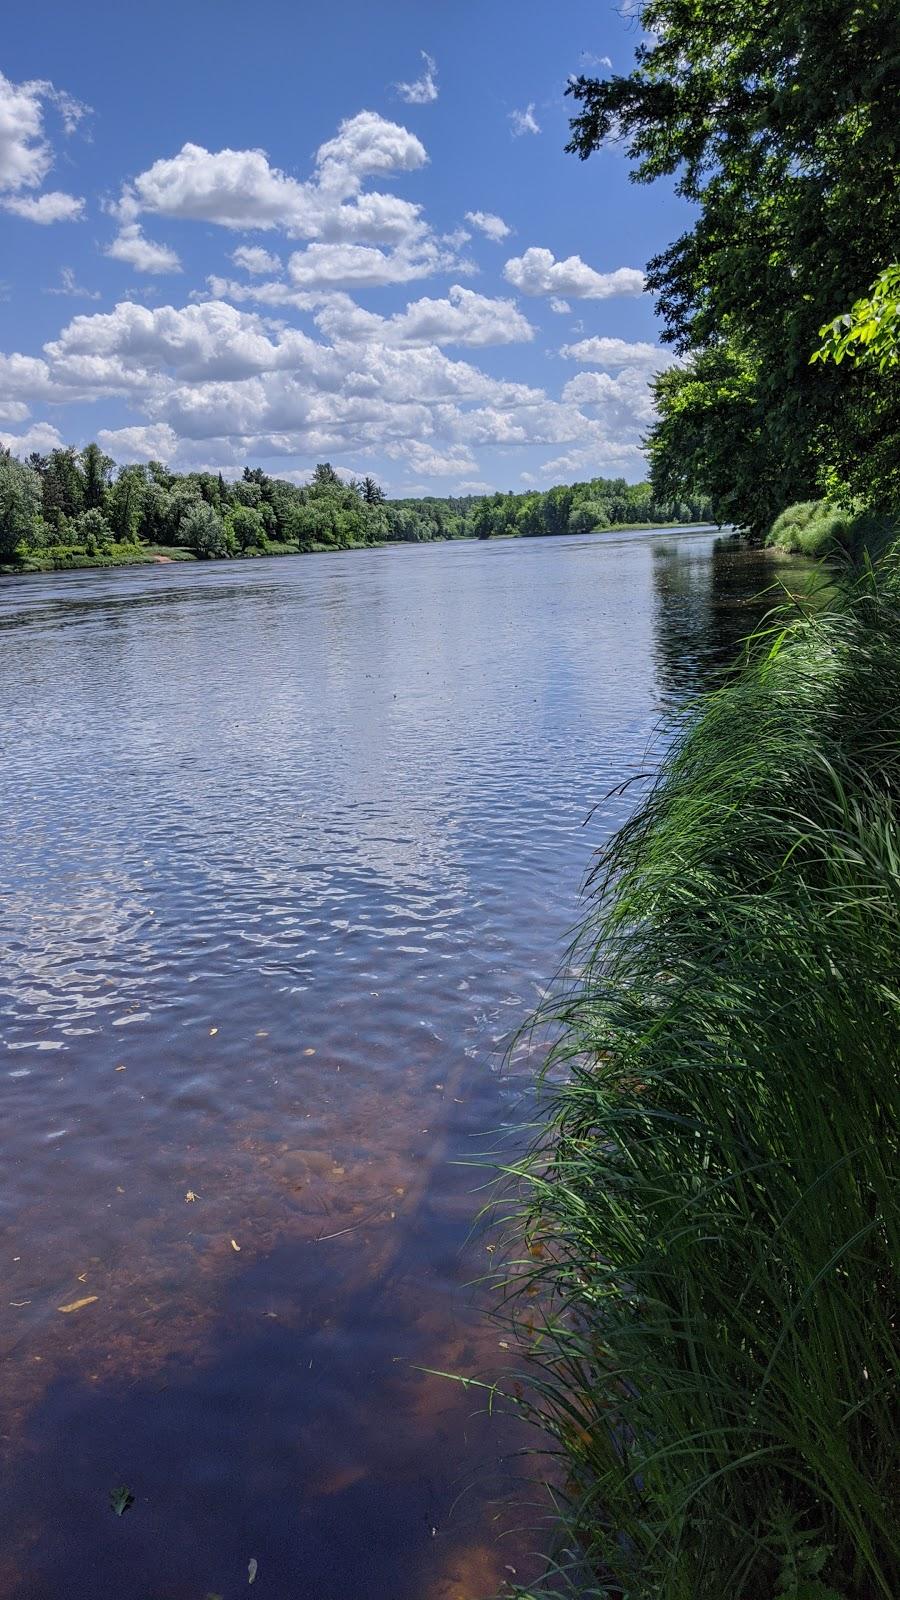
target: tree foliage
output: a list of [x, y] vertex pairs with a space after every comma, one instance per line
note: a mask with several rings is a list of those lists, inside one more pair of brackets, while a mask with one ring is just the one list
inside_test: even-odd
[[245, 468], [242, 479], [228, 484], [221, 475], [201, 472], [176, 474], [157, 461], [119, 467], [93, 443], [78, 452], [71, 447], [32, 457], [28, 467], [6, 455], [6, 499], [0, 497], [0, 559], [61, 549], [67, 556], [107, 554], [111, 544], [183, 547], [204, 558], [293, 550], [338, 549], [387, 541], [418, 542], [448, 538], [556, 534], [588, 531], [622, 524], [704, 520], [710, 516], [709, 502], [692, 491], [686, 479], [674, 485], [667, 499], [655, 494], [650, 485], [602, 478], [537, 492], [438, 497], [389, 501], [374, 477], [344, 479], [329, 462], [317, 465], [310, 483], [299, 485], [267, 475], [261, 468]]
[[[693, 484], [757, 534], [787, 501], [807, 499], [836, 478], [869, 501], [893, 493], [900, 415], [898, 396], [877, 383], [877, 371], [862, 363], [839, 372], [832, 362], [809, 363], [821, 329], [858, 299], [875, 274], [894, 261], [900, 224], [896, 108], [900, 91], [900, 10], [892, 0], [725, 0], [714, 6], [684, 5], [683, 0], [646, 0], [639, 13], [647, 41], [639, 45], [633, 72], [600, 80], [580, 76], [569, 88], [580, 104], [569, 147], [583, 158], [613, 137], [624, 143], [639, 183], [674, 174], [678, 192], [698, 208], [695, 223], [648, 264], [648, 281], [666, 325], [663, 336], [688, 358], [689, 379], [670, 374], [659, 392], [663, 423], [653, 438], [654, 485], [678, 481], [677, 455], [685, 446], [702, 473]], [[742, 395], [722, 374], [741, 374]], [[743, 440], [734, 426], [742, 413], [747, 425]]]

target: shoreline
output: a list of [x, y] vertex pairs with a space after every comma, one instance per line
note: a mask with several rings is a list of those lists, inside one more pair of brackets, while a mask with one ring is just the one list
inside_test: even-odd
[[688, 523], [677, 521], [662, 523], [631, 523], [562, 534], [498, 534], [484, 540], [473, 534], [424, 540], [381, 540], [338, 545], [315, 544], [302, 548], [295, 542], [273, 543], [273, 547], [263, 551], [255, 549], [232, 556], [201, 558], [185, 547], [153, 545], [134, 547], [119, 547], [115, 555], [90, 555], [73, 548], [71, 555], [63, 559], [42, 560], [40, 556], [33, 556], [20, 563], [0, 563], [0, 578], [141, 566], [198, 563], [215, 565], [276, 557], [341, 553], [345, 551], [399, 548], [410, 546], [467, 543], [495, 543], [518, 540], [583, 538], [606, 533], [687, 531], [729, 533], [725, 527], [710, 522]]

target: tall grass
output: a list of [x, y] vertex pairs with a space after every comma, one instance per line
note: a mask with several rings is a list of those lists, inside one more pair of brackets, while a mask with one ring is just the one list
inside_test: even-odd
[[900, 1046], [900, 566], [895, 552], [827, 614], [780, 619], [752, 644], [746, 665], [680, 733], [651, 794], [596, 867], [588, 918], [573, 955], [580, 976], [547, 1013], [559, 1034], [545, 1081], [547, 1120], [529, 1156], [518, 1168], [529, 1248], [513, 1279], [513, 1303], [529, 1352], [529, 1407], [562, 1459], [561, 1538], [553, 1577], [532, 1594], [627, 1596], [629, 1600], [867, 1600], [900, 1594], [895, 1410], [897, 1074]]
[[801, 502], [787, 507], [774, 522], [766, 542], [770, 546], [793, 553], [800, 553], [814, 558], [843, 557], [859, 561], [866, 553], [873, 558], [881, 554], [897, 535], [896, 516], [867, 509], [852, 508], [823, 499], [818, 501]]

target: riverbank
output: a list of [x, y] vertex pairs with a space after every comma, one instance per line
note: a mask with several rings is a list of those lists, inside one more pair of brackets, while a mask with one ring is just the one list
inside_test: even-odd
[[[331, 553], [344, 549], [365, 549], [398, 547], [406, 543], [441, 543], [480, 542], [477, 535], [460, 535], [449, 538], [420, 541], [375, 540], [352, 541], [339, 545], [316, 542], [274, 541], [265, 549], [252, 549], [221, 557], [201, 557], [194, 551], [182, 546], [115, 544], [106, 550], [90, 553], [82, 549], [56, 548], [46, 553], [33, 552], [17, 563], [0, 563], [0, 576], [80, 570], [203, 560], [214, 562], [251, 560], [279, 556]], [[688, 527], [699, 532], [707, 531], [715, 525], [707, 523], [685, 524], [680, 522], [646, 523], [637, 522], [552, 537], [581, 537], [587, 534], [650, 531], [663, 531]], [[502, 539], [530, 539], [541, 535], [504, 533], [492, 537], [490, 543]]]
[[597, 864], [588, 915], [569, 966], [577, 975], [541, 1019], [559, 1033], [545, 1081], [545, 1127], [520, 1171], [528, 1265], [510, 1269], [521, 1300], [517, 1326], [528, 1352], [526, 1409], [560, 1453], [567, 1473], [557, 1568], [530, 1596], [626, 1593], [638, 1600], [789, 1595], [810, 1600], [869, 1600], [898, 1592], [900, 1565], [892, 1487], [895, 1430], [891, 1386], [899, 1219], [890, 1191], [899, 1148], [895, 1067], [900, 1050], [900, 818], [900, 564], [891, 555], [811, 619], [786, 609], [752, 645], [747, 666], [683, 727], [649, 795]]

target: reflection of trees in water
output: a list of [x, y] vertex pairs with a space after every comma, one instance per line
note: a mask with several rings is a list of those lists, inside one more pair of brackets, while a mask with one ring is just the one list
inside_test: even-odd
[[782, 595], [770, 557], [765, 552], [749, 549], [735, 537], [720, 537], [710, 547], [701, 540], [662, 541], [653, 545], [654, 653], [661, 689], [666, 698], [680, 699], [691, 692], [713, 688], [738, 655], [740, 644]]

